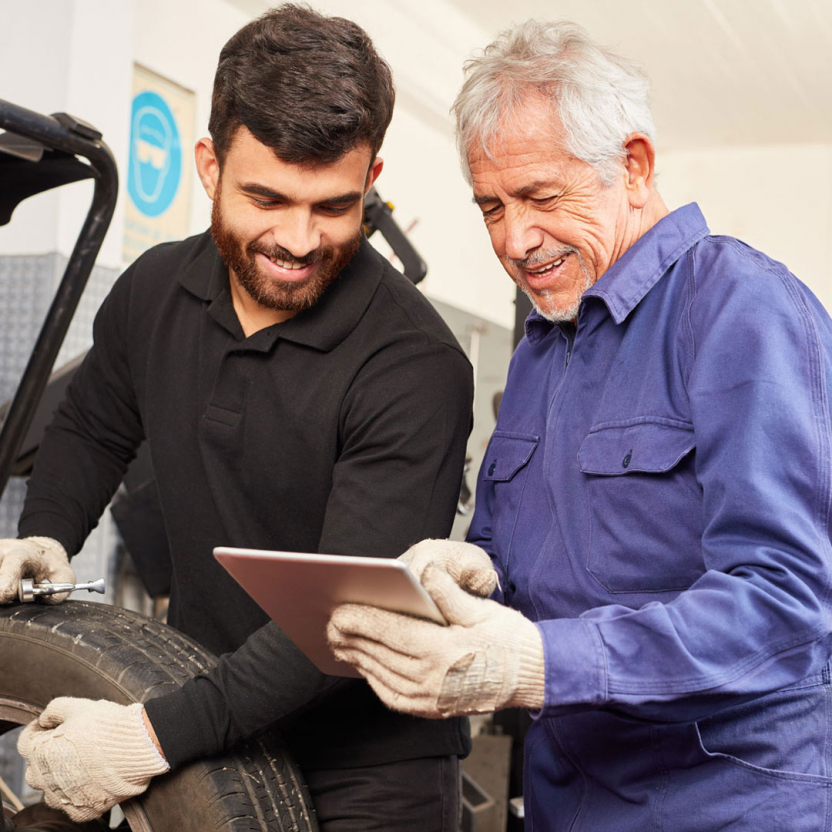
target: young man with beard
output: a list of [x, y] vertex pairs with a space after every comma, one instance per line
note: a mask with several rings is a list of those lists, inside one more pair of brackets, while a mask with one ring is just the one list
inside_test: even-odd
[[[392, 113], [393, 91], [389, 70], [359, 26], [288, 4], [237, 32], [219, 56], [209, 128], [212, 137], [196, 144], [197, 171], [213, 204], [211, 233], [150, 250], [119, 279], [95, 320], [95, 345], [78, 371], [41, 447], [20, 525], [21, 540], [0, 543], [0, 590], [9, 601], [24, 564], [40, 578], [64, 577], [69, 567], [65, 553], [76, 553], [116, 489], [139, 442], [149, 441], [174, 566], [169, 622], [224, 657], [216, 670], [143, 707], [74, 699], [56, 699], [20, 739], [32, 784], [45, 790], [46, 801], [82, 821], [145, 789], [153, 776], [194, 757], [216, 752], [276, 722], [303, 768], [322, 830], [456, 830], [460, 756], [468, 750], [465, 721], [431, 722], [387, 711], [364, 682], [323, 676], [211, 558], [216, 544], [391, 557], [423, 537], [445, 537], [451, 528], [470, 421], [472, 382], [468, 361], [430, 304], [370, 246], [361, 234], [364, 196], [383, 167], [377, 154]], [[81, 734], [94, 759], [72, 743]]]

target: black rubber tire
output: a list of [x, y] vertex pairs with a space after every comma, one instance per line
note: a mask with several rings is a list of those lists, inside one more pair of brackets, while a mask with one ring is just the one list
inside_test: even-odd
[[[213, 655], [176, 630], [132, 612], [103, 604], [69, 601], [59, 605], [21, 604], [0, 608], [0, 734], [26, 722], [56, 696], [102, 698], [121, 703], [144, 702], [180, 687], [187, 679], [212, 666], [216, 660]], [[133, 830], [161, 832], [314, 832], [318, 829], [302, 774], [277, 739], [266, 734], [223, 757], [202, 760], [155, 779], [146, 793], [122, 806]]]

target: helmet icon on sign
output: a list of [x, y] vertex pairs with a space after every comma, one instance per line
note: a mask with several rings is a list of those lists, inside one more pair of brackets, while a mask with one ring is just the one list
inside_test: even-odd
[[133, 202], [142, 213], [151, 217], [159, 216], [170, 206], [176, 194], [181, 177], [182, 166], [180, 138], [175, 119], [164, 99], [156, 93], [147, 91], [136, 96], [133, 101], [131, 127], [130, 157], [128, 175], [128, 191]]

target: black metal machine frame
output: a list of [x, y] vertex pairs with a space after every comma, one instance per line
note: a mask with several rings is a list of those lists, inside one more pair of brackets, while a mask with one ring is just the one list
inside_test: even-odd
[[94, 189], [91, 205], [39, 333], [33, 350], [0, 429], [0, 495], [4, 491], [50, 376], [51, 371], [85, 287], [113, 215], [118, 191], [118, 173], [113, 156], [96, 128], [68, 114], [43, 115], [0, 99], [0, 128], [6, 131], [0, 137], [0, 225], [7, 224], [18, 204], [28, 197], [71, 182], [94, 179]]

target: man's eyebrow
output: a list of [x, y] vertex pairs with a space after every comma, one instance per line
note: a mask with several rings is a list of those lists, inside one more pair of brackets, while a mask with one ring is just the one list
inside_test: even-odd
[[[275, 190], [257, 183], [242, 183], [239, 187], [243, 192], [263, 197], [275, 201], [291, 202], [294, 201], [287, 196]], [[320, 200], [319, 204], [351, 204], [363, 198], [363, 191], [353, 191]]]
[[320, 201], [319, 204], [346, 204], [353, 203], [363, 198], [364, 195], [362, 191], [352, 191], [354, 192], [349, 192], [342, 195], [331, 197]]
[[265, 186], [255, 183], [243, 183], [238, 186], [241, 191], [275, 200], [282, 200], [286, 201], [287, 197], [279, 192]]
[[[541, 190], [548, 190], [553, 189], [557, 190], [559, 186], [557, 182], [552, 180], [537, 180], [522, 187], [515, 191], [511, 192], [511, 196], [523, 197]], [[497, 197], [490, 195], [475, 196], [471, 198], [475, 204], [480, 205], [487, 203], [501, 201]]]

